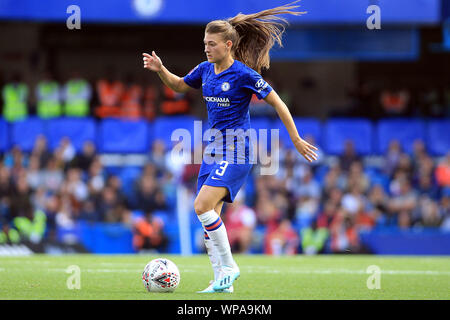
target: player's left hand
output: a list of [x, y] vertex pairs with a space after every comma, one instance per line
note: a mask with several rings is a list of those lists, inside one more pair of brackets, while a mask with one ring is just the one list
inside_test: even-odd
[[317, 160], [318, 157], [314, 150], [318, 150], [318, 148], [312, 145], [306, 141], [300, 138], [300, 139], [295, 142], [294, 143], [295, 146], [297, 150], [307, 161], [311, 162], [315, 160]]

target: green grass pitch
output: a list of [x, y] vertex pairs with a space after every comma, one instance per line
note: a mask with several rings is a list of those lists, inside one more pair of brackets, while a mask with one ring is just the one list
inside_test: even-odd
[[[67, 300], [87, 299], [142, 300], [203, 300], [208, 299], [229, 300], [296, 300], [385, 299], [389, 300], [408, 299], [450, 299], [450, 257], [444, 257], [327, 255], [319, 256], [289, 256], [278, 257], [258, 255], [235, 255], [235, 259], [240, 266], [241, 276], [235, 283], [235, 292], [231, 294], [197, 294], [196, 291], [204, 289], [213, 275], [208, 258], [205, 254], [186, 257], [161, 254], [157, 256], [143, 255], [65, 255], [59, 256], [37, 255], [22, 257], [0, 257], [0, 300], [26, 299]], [[158, 257], [165, 257], [176, 263], [181, 273], [181, 283], [174, 293], [148, 293], [142, 284], [141, 274], [147, 262]], [[66, 272], [71, 264], [80, 267], [80, 289], [68, 289], [67, 281], [71, 274]], [[367, 268], [372, 265], [380, 267], [380, 289], [367, 289], [368, 278], [373, 274], [367, 274]]]

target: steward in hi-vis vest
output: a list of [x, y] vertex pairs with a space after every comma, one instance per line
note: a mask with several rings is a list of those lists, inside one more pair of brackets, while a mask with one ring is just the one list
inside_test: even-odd
[[61, 96], [60, 85], [54, 80], [51, 78], [50, 74], [46, 74], [43, 80], [38, 83], [36, 88], [37, 106], [37, 115], [42, 118], [46, 119], [49, 118], [60, 117], [62, 113], [61, 102]]
[[3, 116], [6, 121], [12, 122], [20, 120], [26, 118], [28, 115], [28, 109], [27, 102], [29, 90], [27, 84], [21, 82], [20, 76], [15, 75], [10, 82], [5, 85], [2, 90], [3, 104]]
[[88, 81], [78, 77], [74, 77], [65, 84], [63, 89], [64, 105], [64, 115], [72, 117], [85, 117], [89, 115], [90, 108], [89, 105], [92, 93], [91, 87]]

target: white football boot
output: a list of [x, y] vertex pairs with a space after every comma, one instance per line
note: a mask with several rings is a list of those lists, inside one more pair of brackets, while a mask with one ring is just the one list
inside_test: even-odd
[[214, 281], [212, 279], [209, 283], [209, 286], [205, 289], [201, 291], [197, 291], [197, 293], [233, 293], [234, 289], [232, 285], [228, 288], [227, 289], [215, 290], [213, 288]]
[[213, 288], [215, 291], [224, 290], [230, 288], [235, 280], [240, 277], [240, 271], [239, 267], [235, 264], [232, 268], [232, 266], [222, 266], [222, 269], [219, 277], [213, 284]]

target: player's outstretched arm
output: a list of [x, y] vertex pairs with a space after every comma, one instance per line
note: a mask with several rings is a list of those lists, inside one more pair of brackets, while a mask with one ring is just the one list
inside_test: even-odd
[[313, 150], [318, 150], [316, 147], [310, 144], [299, 136], [298, 132], [291, 114], [289, 110], [285, 104], [273, 89], [264, 99], [266, 102], [274, 107], [277, 113], [284, 124], [289, 134], [291, 139], [295, 146], [297, 150], [307, 161], [311, 162], [317, 159], [317, 155]]
[[183, 78], [177, 76], [173, 74], [165, 68], [160, 58], [156, 55], [154, 51], [152, 51], [152, 54], [145, 53], [141, 54], [143, 55], [144, 68], [156, 72], [164, 84], [173, 90], [177, 92], [186, 92], [191, 88], [184, 82]]

